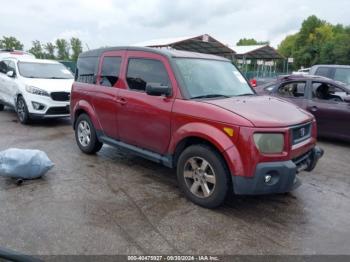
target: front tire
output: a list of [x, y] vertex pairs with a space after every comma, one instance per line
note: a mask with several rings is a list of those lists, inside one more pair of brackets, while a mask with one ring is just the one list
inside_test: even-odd
[[214, 208], [222, 205], [227, 195], [229, 186], [229, 173], [227, 170], [226, 165], [220, 154], [209, 146], [203, 145], [194, 145], [185, 149], [180, 155], [177, 166], [177, 176], [179, 185], [182, 190], [188, 199], [197, 204], [206, 208]]
[[0, 111], [3, 111], [4, 109], [4, 105], [2, 104], [0, 104]]
[[30, 117], [26, 103], [23, 97], [21, 96], [20, 95], [17, 99], [16, 106], [16, 110], [18, 119], [22, 125], [23, 123], [24, 125], [29, 124], [30, 120]]
[[102, 148], [103, 144], [99, 141], [98, 140], [95, 129], [88, 115], [84, 114], [81, 114], [78, 118], [75, 125], [75, 135], [77, 143], [81, 151], [87, 154], [93, 154], [97, 152]]

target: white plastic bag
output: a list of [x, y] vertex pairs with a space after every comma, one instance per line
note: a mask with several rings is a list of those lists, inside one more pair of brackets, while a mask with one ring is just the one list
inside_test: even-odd
[[38, 178], [42, 176], [49, 170], [54, 166], [53, 162], [49, 159], [45, 152], [39, 150], [19, 149], [11, 148], [0, 152], [0, 176], [25, 179], [33, 179]]

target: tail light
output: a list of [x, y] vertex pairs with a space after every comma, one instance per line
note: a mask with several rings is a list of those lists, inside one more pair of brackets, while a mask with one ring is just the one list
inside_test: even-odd
[[249, 80], [250, 84], [252, 87], [256, 87], [257, 85], [257, 83], [256, 79], [253, 79]]

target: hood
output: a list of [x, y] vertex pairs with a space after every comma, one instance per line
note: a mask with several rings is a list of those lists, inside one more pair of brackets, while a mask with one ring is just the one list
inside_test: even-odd
[[50, 93], [53, 92], [71, 92], [72, 85], [74, 81], [74, 79], [41, 79], [31, 78], [27, 78], [24, 80], [24, 84], [36, 87], [44, 90]]
[[295, 105], [283, 100], [277, 98], [266, 96], [247, 96], [243, 97], [234, 97], [225, 99], [205, 101], [205, 103], [212, 104], [232, 112], [248, 120], [256, 127], [284, 127], [299, 124], [310, 121], [314, 118], [312, 115]]

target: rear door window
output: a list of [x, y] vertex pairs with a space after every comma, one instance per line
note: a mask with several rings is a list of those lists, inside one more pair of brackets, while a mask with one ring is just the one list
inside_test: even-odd
[[283, 84], [279, 87], [278, 92], [279, 95], [285, 97], [304, 98], [305, 94], [306, 84], [305, 80], [300, 82], [291, 82]]
[[158, 60], [150, 59], [131, 58], [129, 60], [127, 72], [127, 81], [128, 85], [131, 90], [143, 91], [144, 92], [148, 83], [155, 83], [166, 86], [170, 86], [170, 81], [165, 67], [162, 62]]
[[120, 69], [122, 60], [121, 57], [104, 57], [103, 60], [102, 64], [101, 73], [100, 85], [108, 87], [113, 87], [117, 82], [119, 78]]
[[0, 61], [0, 73], [6, 74], [8, 70], [7, 71], [8, 68], [6, 63], [4, 62], [6, 61]]
[[316, 99], [325, 101], [344, 102], [344, 98], [348, 95], [345, 90], [341, 88], [327, 83], [317, 82], [313, 82], [312, 85], [312, 95], [313, 99]]
[[327, 67], [320, 67], [316, 70], [315, 74], [321, 76], [322, 76], [330, 78], [331, 76], [331, 68]]

